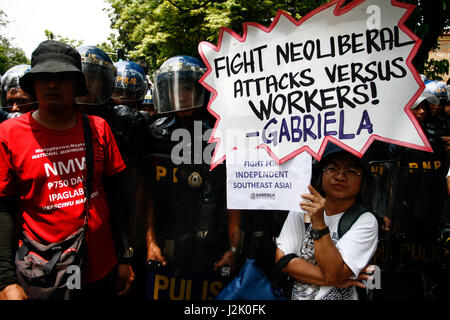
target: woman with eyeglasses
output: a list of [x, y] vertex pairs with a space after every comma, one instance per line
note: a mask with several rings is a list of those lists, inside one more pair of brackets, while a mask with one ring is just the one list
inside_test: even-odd
[[[359, 200], [363, 185], [371, 179], [370, 171], [363, 160], [329, 142], [320, 162], [315, 167], [319, 172], [319, 187], [308, 186], [310, 193], [302, 195], [299, 211], [290, 211], [277, 240], [277, 248], [276, 257], [277, 261], [286, 254], [294, 253], [299, 256], [293, 259], [284, 267], [283, 271], [295, 280], [292, 290], [292, 300], [357, 300], [358, 296], [355, 286], [363, 288], [366, 286], [360, 280], [367, 280], [375, 267], [367, 266], [377, 247], [378, 225], [375, 216], [366, 210], [359, 204]], [[353, 217], [348, 230], [343, 232], [339, 222], [346, 212], [352, 212]], [[305, 212], [309, 217], [310, 223], [305, 224]]]

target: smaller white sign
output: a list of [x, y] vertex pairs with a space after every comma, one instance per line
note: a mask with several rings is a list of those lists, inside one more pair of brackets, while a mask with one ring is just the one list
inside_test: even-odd
[[307, 186], [311, 183], [312, 165], [312, 158], [307, 152], [303, 152], [289, 161], [279, 165], [275, 161], [264, 149], [244, 149], [242, 150], [233, 150], [227, 157], [226, 165], [227, 171], [227, 205], [228, 209], [242, 209], [285, 210], [300, 210], [299, 203], [302, 199], [300, 194], [309, 193]]

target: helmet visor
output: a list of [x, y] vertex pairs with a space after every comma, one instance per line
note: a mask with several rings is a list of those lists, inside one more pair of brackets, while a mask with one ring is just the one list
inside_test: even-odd
[[35, 97], [24, 91], [19, 87], [10, 87], [7, 91], [3, 99], [2, 108], [9, 112], [16, 112], [25, 113], [29, 111], [37, 108], [38, 102]]
[[28, 111], [32, 109], [36, 106], [37, 102], [36, 98], [28, 93], [22, 90], [19, 84], [19, 77], [15, 74], [7, 74], [2, 77], [1, 90], [1, 102], [2, 108], [8, 111], [12, 111], [14, 109], [24, 110], [24, 112]]
[[157, 112], [160, 113], [174, 112], [189, 109], [202, 107], [204, 102], [205, 94], [205, 89], [198, 81], [204, 73], [203, 70], [199, 71], [195, 70], [185, 71], [179, 70], [181, 71], [172, 71], [161, 73], [155, 72], [154, 77], [155, 81], [154, 102]]
[[112, 98], [121, 101], [125, 102], [132, 101], [142, 101], [145, 97], [148, 88], [146, 83], [142, 77], [133, 77], [122, 79], [117, 75], [116, 78], [112, 95]]
[[91, 63], [87, 63], [83, 62], [82, 66], [82, 70], [85, 76], [87, 88], [90, 94], [84, 96], [76, 97], [74, 101], [78, 104], [96, 105], [100, 105], [104, 104], [108, 102], [111, 96], [113, 87], [114, 75], [114, 70], [111, 65], [109, 66], [104, 66], [97, 64]]

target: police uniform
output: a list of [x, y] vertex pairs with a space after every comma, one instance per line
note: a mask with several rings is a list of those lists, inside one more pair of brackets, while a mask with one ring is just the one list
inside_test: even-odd
[[242, 212], [241, 219], [241, 228], [243, 232], [243, 245], [241, 259], [241, 264], [248, 258], [255, 260], [255, 264], [268, 274], [273, 269], [275, 258], [276, 245], [275, 240], [279, 235], [289, 212], [288, 211], [274, 210], [247, 210]]
[[439, 135], [435, 132], [429, 129], [423, 129], [432, 147], [433, 152], [429, 152], [403, 147], [399, 147], [397, 153], [400, 158], [400, 167], [398, 176], [400, 197], [396, 204], [396, 214], [399, 220], [401, 230], [406, 233], [407, 238], [414, 241], [417, 240], [433, 241], [436, 239], [439, 220], [443, 212], [443, 208], [445, 193], [445, 178], [448, 168], [445, 152]]
[[[157, 242], [169, 264], [174, 263], [185, 269], [201, 271], [213, 271], [213, 264], [220, 259], [223, 254], [229, 247], [227, 231], [226, 200], [226, 184], [225, 165], [219, 165], [214, 170], [210, 170], [210, 165], [203, 161], [203, 155], [195, 154], [194, 150], [204, 151], [207, 144], [202, 137], [194, 137], [192, 128], [188, 129], [194, 139], [187, 149], [193, 152], [189, 155], [183, 155], [184, 163], [176, 165], [171, 157], [172, 149], [179, 142], [170, 140], [172, 132], [179, 127], [176, 116], [158, 118], [151, 127], [154, 141], [154, 147], [151, 158], [151, 163], [155, 188], [153, 196], [155, 200], [155, 216], [154, 229]], [[203, 132], [211, 127], [211, 117], [206, 116], [201, 120]], [[201, 164], [195, 164], [194, 159], [202, 159]], [[193, 145], [202, 143], [202, 148], [197, 148]], [[173, 159], [178, 163], [182, 159]]]

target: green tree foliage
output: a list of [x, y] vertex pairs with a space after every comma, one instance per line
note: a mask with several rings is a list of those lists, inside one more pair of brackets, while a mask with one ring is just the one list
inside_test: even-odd
[[7, 38], [0, 36], [0, 74], [4, 74], [7, 70], [16, 65], [23, 64], [30, 64], [29, 60], [26, 56], [24, 51], [22, 49], [12, 46], [10, 42]]
[[99, 48], [109, 55], [113, 62], [117, 62], [119, 60], [118, 53], [119, 50], [123, 50], [121, 44], [117, 41], [116, 36], [116, 35], [112, 33], [108, 38], [108, 40], [96, 45]]
[[[114, 34], [110, 34], [107, 41], [94, 45], [99, 48], [108, 54], [114, 62], [118, 62], [117, 50], [121, 48], [117, 41]], [[84, 45], [84, 41], [82, 40], [70, 39], [61, 35], [56, 35], [51, 31], [46, 29], [45, 34], [46, 38], [50, 40], [56, 40], [70, 45], [75, 48]]]
[[[4, 74], [8, 69], [16, 65], [23, 64], [30, 64], [30, 62], [23, 50], [12, 45], [10, 39], [7, 38], [0, 35], [0, 75]], [[8, 22], [7, 21], [4, 12], [0, 10], [0, 29], [6, 26]]]
[[80, 40], [70, 39], [61, 35], [56, 35], [51, 31], [47, 29], [44, 32], [47, 39], [50, 40], [54, 40], [62, 42], [70, 45], [75, 48], [79, 46], [83, 45], [83, 40]]
[[441, 81], [444, 80], [444, 76], [449, 74], [449, 64], [450, 66], [449, 60], [445, 59], [440, 60], [430, 59], [424, 63], [424, 73], [425, 75], [428, 79]]
[[[450, 0], [437, 0], [433, 1], [415, 0], [403, 0], [403, 2], [408, 2], [417, 6], [410, 17], [406, 22], [407, 27], [417, 35], [422, 41], [421, 45], [413, 60], [414, 65], [419, 73], [425, 74], [429, 77], [436, 80], [440, 80], [442, 75], [448, 73], [448, 60], [443, 60], [439, 61], [433, 60], [428, 61], [429, 56], [429, 52], [438, 49], [438, 39], [450, 25]], [[445, 68], [447, 65], [447, 72], [443, 72]]]
[[198, 57], [198, 44], [202, 41], [207, 41], [216, 44], [221, 27], [226, 27], [238, 33], [242, 33], [242, 23], [247, 22], [256, 22], [268, 27], [277, 10], [281, 9], [289, 12], [298, 19], [303, 15], [330, 0], [280, 1], [256, 0], [153, 0], [107, 0], [112, 8], [109, 14], [112, 24], [112, 28], [118, 30], [118, 42], [122, 44], [126, 54], [131, 58], [145, 57], [150, 70], [154, 70], [169, 57], [181, 54], [189, 55]]
[[[226, 27], [237, 33], [242, 35], [242, 24], [246, 22], [255, 22], [268, 27], [280, 8], [298, 19], [319, 6], [331, 0], [305, 0], [301, 1], [289, 0], [281, 1], [259, 0], [113, 0], [106, 0], [111, 6], [109, 13], [112, 28], [118, 30], [117, 46], [124, 50], [126, 55], [130, 58], [146, 57], [150, 70], [155, 69], [169, 57], [180, 54], [198, 56], [198, 45], [202, 40], [217, 44], [220, 27]], [[423, 40], [422, 44], [413, 61], [419, 73], [431, 73], [436, 72], [436, 64], [426, 63], [429, 52], [437, 47], [438, 38], [449, 24], [450, 10], [449, 0], [426, 1], [422, 0], [401, 0], [399, 1], [415, 4], [416, 8], [406, 23], [409, 28]], [[349, 4], [352, 0], [347, 0], [344, 4]], [[426, 68], [434, 68], [432, 72]]]

